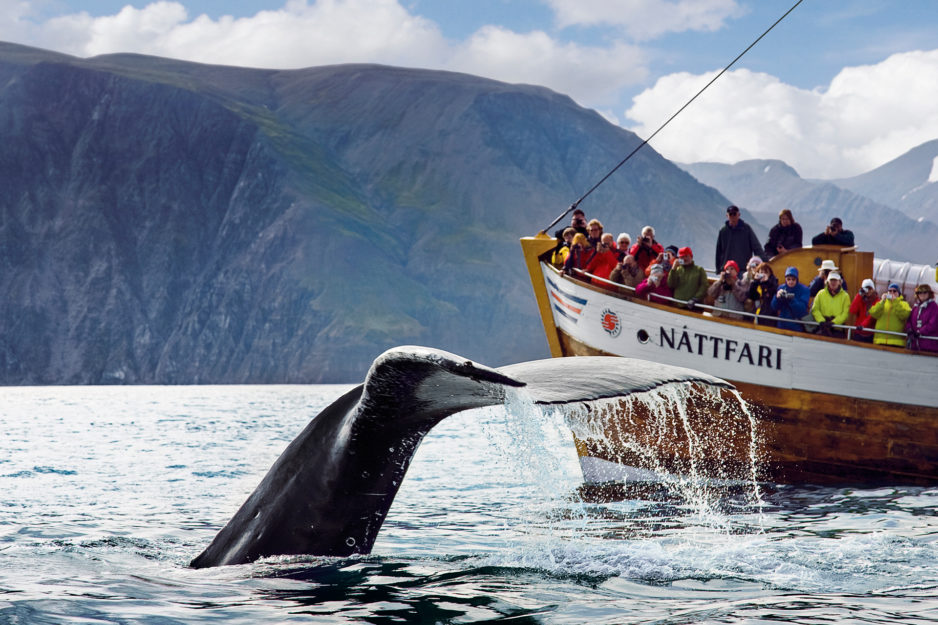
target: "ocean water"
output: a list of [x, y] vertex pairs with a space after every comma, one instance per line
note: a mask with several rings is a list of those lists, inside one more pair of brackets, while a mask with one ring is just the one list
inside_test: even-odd
[[186, 567], [230, 518], [282, 450], [316, 413], [348, 389], [344, 386], [86, 387], [5, 388], [0, 391], [0, 623], [290, 623], [938, 623], [938, 488], [889, 487], [870, 490], [764, 486], [756, 502], [750, 494], [728, 492], [706, 506], [657, 496], [606, 503], [583, 500], [573, 443], [559, 415], [543, 416], [521, 408], [472, 411], [451, 417], [434, 429], [420, 446], [371, 556], [344, 558], [272, 558], [249, 565], [196, 570]]

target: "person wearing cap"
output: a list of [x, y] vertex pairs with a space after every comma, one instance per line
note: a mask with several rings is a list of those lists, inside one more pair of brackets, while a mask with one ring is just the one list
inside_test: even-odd
[[815, 297], [811, 310], [812, 316], [819, 324], [815, 332], [824, 336], [843, 336], [843, 331], [832, 327], [834, 325], [842, 325], [847, 319], [849, 315], [850, 297], [842, 287], [842, 280], [839, 273], [832, 271], [827, 276], [825, 287]]
[[[718, 280], [715, 280], [707, 290], [707, 296], [714, 300], [714, 308], [731, 311], [743, 311], [746, 298], [745, 293], [740, 293], [734, 289], [738, 281], [739, 271], [736, 261], [728, 260], [725, 264]], [[722, 313], [715, 310], [711, 313], [716, 317], [723, 316], [727, 318], [741, 320], [742, 316], [729, 313]]]
[[[878, 302], [871, 307], [869, 313], [876, 321], [874, 330], [884, 330], [892, 332], [905, 332], [905, 324], [911, 313], [911, 307], [903, 298], [900, 287], [897, 283], [892, 283]], [[874, 344], [889, 345], [903, 347], [906, 343], [906, 337], [876, 332], [873, 340]]]
[[[809, 285], [810, 296], [815, 297], [826, 285], [827, 278], [831, 272], [839, 272], [839, 269], [836, 265], [833, 260], [824, 260], [818, 270], [818, 275], [814, 277]], [[849, 292], [848, 285], [842, 279], [841, 284], [841, 288]]]
[[[664, 249], [651, 264], [661, 264], [664, 268], [666, 273], [670, 271], [677, 259], [678, 255], [678, 248], [673, 245], [665, 247]], [[649, 271], [650, 265], [645, 270], [645, 276], [649, 275]]]
[[824, 231], [812, 238], [812, 245], [834, 245], [844, 247], [850, 247], [854, 246], [854, 235], [852, 231], [843, 229], [843, 221], [838, 217], [834, 217]]
[[[785, 271], [784, 282], [778, 289], [772, 299], [770, 306], [776, 316], [787, 319], [798, 320], [802, 319], [808, 312], [809, 290], [807, 286], [799, 282], [799, 273], [796, 267], [790, 266]], [[778, 328], [797, 331], [801, 331], [805, 328], [802, 323], [793, 321], [778, 322]]]
[[802, 241], [803, 235], [801, 226], [794, 219], [791, 209], [782, 209], [779, 214], [779, 222], [771, 228], [768, 239], [764, 247], [765, 254], [771, 257], [786, 251], [803, 247]]
[[915, 290], [915, 301], [906, 325], [906, 331], [908, 335], [908, 344], [910, 349], [932, 352], [938, 352], [938, 339], [923, 337], [938, 337], [938, 303], [936, 303], [934, 291], [928, 284], [919, 284]]
[[716, 247], [715, 267], [722, 268], [728, 260], [736, 260], [737, 266], [741, 266], [752, 256], [759, 256], [763, 261], [766, 257], [763, 249], [751, 227], [741, 219], [739, 207], [732, 205], [727, 208], [727, 220], [719, 232]]
[[706, 272], [702, 267], [695, 265], [691, 248], [684, 247], [679, 249], [678, 256], [667, 277], [667, 283], [674, 293], [674, 298], [687, 302], [682, 305], [691, 311], [705, 297], [709, 283]]
[[865, 329], [875, 326], [875, 320], [869, 314], [869, 310], [878, 300], [879, 296], [875, 289], [875, 283], [868, 278], [863, 280], [859, 291], [852, 301], [849, 311], [855, 325], [855, 329], [852, 335], [853, 339], [861, 342], [872, 343], [873, 338], [873, 334]]
[[641, 238], [632, 247], [629, 252], [635, 259], [639, 266], [643, 271], [654, 262], [658, 255], [664, 251], [662, 245], [655, 240], [655, 229], [651, 226], [644, 226], [641, 232]]
[[668, 303], [653, 296], [658, 295], [671, 298], [673, 295], [672, 290], [668, 287], [666, 273], [663, 267], [657, 263], [650, 266], [650, 272], [649, 276], [640, 282], [636, 288], [636, 296], [661, 303]]

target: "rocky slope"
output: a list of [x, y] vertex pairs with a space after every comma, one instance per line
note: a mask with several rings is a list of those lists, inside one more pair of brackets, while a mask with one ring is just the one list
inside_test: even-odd
[[[0, 264], [0, 384], [319, 382], [359, 381], [374, 356], [394, 344], [427, 344], [496, 365], [548, 355], [520, 255], [517, 237], [541, 230], [635, 146], [639, 139], [560, 95], [539, 87], [505, 84], [459, 74], [359, 65], [276, 72], [201, 65], [134, 55], [105, 56], [86, 60], [0, 43]], [[582, 205], [615, 232], [655, 224], [663, 241], [703, 247], [708, 258], [727, 200], [646, 148]]]

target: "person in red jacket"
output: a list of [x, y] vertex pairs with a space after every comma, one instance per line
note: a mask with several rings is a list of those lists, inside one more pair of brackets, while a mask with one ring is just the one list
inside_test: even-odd
[[862, 281], [860, 290], [854, 298], [850, 306], [849, 312], [853, 317], [856, 328], [852, 333], [852, 339], [867, 343], [872, 343], [873, 339], [873, 333], [867, 331], [863, 328], [873, 328], [876, 320], [869, 316], [869, 309], [878, 301], [879, 296], [875, 289], [875, 284], [871, 279], [867, 278]]
[[[586, 272], [603, 279], [609, 279], [611, 273], [618, 263], [618, 257], [613, 236], [609, 233], [605, 233], [597, 245], [595, 253], [585, 268]], [[602, 283], [596, 283], [602, 286]]]
[[654, 239], [655, 233], [654, 228], [650, 226], [645, 226], [642, 230], [641, 237], [632, 247], [629, 252], [635, 259], [639, 266], [643, 271], [657, 259], [658, 255], [664, 251], [663, 246]]

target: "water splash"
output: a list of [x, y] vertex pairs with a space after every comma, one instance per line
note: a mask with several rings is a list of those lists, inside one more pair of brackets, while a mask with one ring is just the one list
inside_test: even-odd
[[[551, 506], [553, 519], [565, 528], [560, 534], [579, 531], [575, 525], [586, 525], [585, 519], [599, 514], [609, 518], [610, 523], [601, 533], [608, 536], [626, 535], [652, 527], [668, 527], [675, 516], [692, 516], [695, 523], [733, 534], [726, 514], [760, 514], [764, 505], [760, 484], [762, 472], [761, 449], [757, 415], [736, 391], [694, 384], [676, 383], [617, 399], [585, 402], [574, 405], [541, 407], [534, 404], [522, 389], [512, 390], [506, 398], [504, 416], [505, 436], [490, 436], [491, 441], [514, 466], [514, 470], [539, 492], [533, 499]], [[615, 500], [664, 500], [670, 508], [648, 514], [646, 509], [598, 509], [594, 504]], [[576, 450], [582, 475], [571, 475], [571, 455]], [[548, 533], [556, 536], [558, 529], [553, 526]], [[568, 444], [572, 433], [575, 449]], [[762, 521], [754, 522], [757, 532]]]

